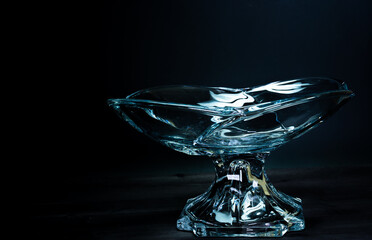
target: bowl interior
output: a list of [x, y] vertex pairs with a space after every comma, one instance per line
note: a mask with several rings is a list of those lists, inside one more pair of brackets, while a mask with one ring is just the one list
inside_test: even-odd
[[290, 140], [303, 134], [338, 110], [353, 94], [344, 83], [329, 78], [306, 78], [272, 83], [262, 86], [237, 89], [219, 87], [185, 86], [166, 86], [147, 89], [136, 92], [125, 98], [109, 99], [108, 104], [115, 109], [119, 116], [141, 132], [175, 150], [194, 155], [213, 155], [264, 152], [271, 151]]

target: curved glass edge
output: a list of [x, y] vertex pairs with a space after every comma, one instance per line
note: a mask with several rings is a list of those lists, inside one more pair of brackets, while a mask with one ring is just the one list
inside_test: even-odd
[[[108, 103], [116, 112], [123, 119], [139, 131], [173, 149], [191, 155], [231, 155], [245, 153], [266, 152], [274, 150], [292, 139], [297, 138], [316, 126], [342, 106], [354, 93], [348, 89], [346, 84], [332, 79], [324, 78], [304, 78], [272, 83], [261, 86], [242, 89], [207, 87], [193, 87], [182, 85], [170, 87], [166, 86], [151, 88], [138, 91], [122, 99], [109, 99]], [[186, 90], [178, 101], [183, 100], [187, 102], [189, 98], [205, 100], [194, 105], [165, 101], [157, 101], [139, 98], [143, 92], [151, 92], [150, 97], [161, 95], [165, 92], [168, 97], [172, 97], [185, 88]], [[147, 120], [141, 120], [144, 116], [165, 124], [154, 129], [152, 124], [143, 125]], [[188, 124], [185, 118], [181, 116], [185, 110], [189, 112]], [[255, 101], [254, 97], [265, 99], [271, 98], [271, 101]], [[297, 122], [291, 119], [291, 115], [301, 119]], [[198, 96], [189, 90], [195, 90], [203, 96]], [[263, 116], [272, 116], [267, 121]], [[318, 88], [315, 83], [322, 85], [323, 88]], [[305, 104], [314, 101], [310, 107]], [[156, 89], [155, 94], [152, 96], [152, 89]], [[321, 83], [326, 80], [325, 88]], [[256, 129], [253, 134], [249, 129]], [[191, 126], [195, 131], [190, 132]], [[302, 113], [305, 119], [301, 120]], [[306, 111], [304, 115], [301, 111]]]
[[[352, 97], [355, 95], [347, 86], [345, 82], [329, 78], [321, 78], [313, 77], [311, 78], [302, 78], [285, 81], [279, 81], [256, 87], [240, 88], [212, 87], [185, 85], [173, 85], [161, 86], [140, 90], [129, 95], [125, 98], [111, 98], [107, 100], [108, 106], [123, 105], [128, 105], [146, 107], [172, 107], [198, 111], [214, 114], [223, 115], [241, 115], [244, 111], [244, 114], [255, 113], [258, 111], [267, 110], [274, 111], [310, 101], [323, 96], [330, 95], [337, 95], [347, 97]], [[143, 93], [161, 89], [168, 87], [190, 87], [210, 90], [210, 94], [212, 100], [195, 104], [191, 104], [152, 100], [137, 98]], [[306, 93], [306, 89], [314, 83], [318, 81], [317, 85], [321, 85], [321, 81], [325, 81], [337, 83], [338, 89], [322, 91], [317, 93], [315, 92]], [[285, 96], [276, 100], [254, 103], [256, 99], [252, 95], [259, 92], [268, 92]], [[211, 90], [227, 90], [236, 94], [215, 94]], [[225, 100], [227, 97], [232, 98], [233, 105]]]

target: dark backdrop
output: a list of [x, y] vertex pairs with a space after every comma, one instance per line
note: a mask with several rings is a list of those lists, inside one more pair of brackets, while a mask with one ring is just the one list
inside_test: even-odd
[[[309, 0], [213, 1], [143, 1], [115, 1], [101, 5], [101, 68], [102, 100], [113, 97], [123, 97], [139, 89], [168, 84], [191, 84], [211, 86], [244, 87], [281, 80], [312, 76], [326, 76], [344, 80], [357, 96], [333, 116], [317, 128], [273, 152], [267, 167], [303, 167], [366, 164], [370, 161], [365, 157], [371, 142], [369, 138], [371, 131], [368, 127], [370, 106], [370, 89], [372, 77], [372, 14], [371, 0]], [[189, 165], [188, 157], [161, 146], [136, 131], [121, 120], [103, 103], [100, 110], [103, 114], [104, 147], [107, 152], [102, 163], [110, 167], [116, 166], [123, 170], [128, 162], [139, 164], [143, 174], [158, 172], [176, 173], [185, 171], [196, 172], [211, 171], [212, 167], [209, 161], [200, 161], [199, 157], [191, 157]]]
[[[267, 162], [267, 168], [289, 168], [290, 171], [280, 171], [283, 186], [294, 176], [283, 177], [288, 173], [318, 173], [316, 182], [304, 175], [304, 188], [293, 188], [315, 211], [312, 216], [318, 215], [319, 209], [332, 206], [335, 212], [324, 210], [324, 214], [307, 222], [316, 225], [319, 221], [331, 222], [329, 216], [342, 216], [338, 206], [346, 206], [344, 213], [352, 213], [359, 218], [367, 217], [368, 213], [349, 206], [367, 206], [367, 191], [358, 191], [368, 184], [367, 172], [360, 169], [370, 163], [371, 129], [370, 125], [372, 65], [372, 1], [368, 0], [182, 0], [116, 0], [102, 2], [92, 8], [92, 3], [75, 3], [33, 4], [34, 9], [25, 9], [31, 17], [18, 18], [19, 13], [5, 23], [18, 20], [30, 30], [24, 33], [23, 28], [11, 28], [21, 34], [14, 49], [4, 45], [8, 50], [26, 50], [24, 54], [12, 53], [15, 59], [25, 62], [28, 68], [18, 67], [13, 77], [16, 91], [8, 102], [19, 114], [19, 122], [11, 132], [16, 146], [9, 154], [15, 170], [8, 180], [19, 182], [21, 186], [12, 188], [17, 200], [22, 202], [14, 210], [25, 207], [34, 217], [25, 225], [41, 227], [33, 229], [41, 232], [49, 230], [54, 238], [61, 233], [78, 232], [111, 232], [114, 228], [125, 236], [134, 232], [129, 230], [137, 208], [142, 210], [134, 222], [143, 223], [143, 205], [154, 206], [161, 201], [160, 207], [172, 201], [176, 209], [181, 209], [188, 194], [196, 196], [193, 191], [181, 197], [163, 198], [161, 191], [154, 195], [155, 202], [149, 195], [148, 202], [139, 201], [138, 207], [126, 203], [130, 200], [134, 202], [144, 194], [140, 188], [156, 186], [151, 193], [159, 189], [157, 183], [145, 185], [149, 175], [166, 176], [177, 175], [178, 181], [188, 181], [182, 174], [213, 173], [213, 164], [203, 157], [189, 156], [164, 147], [138, 132], [120, 119], [106, 104], [108, 98], [124, 97], [137, 90], [158, 85], [173, 84], [191, 84], [211, 86], [245, 87], [301, 77], [326, 76], [344, 80], [357, 95], [332, 117], [305, 135], [281, 147], [272, 153]], [[341, 166], [347, 166], [341, 171], [296, 170], [292, 168]], [[321, 180], [343, 176], [343, 178], [321, 188], [314, 188]], [[172, 225], [178, 211], [167, 212], [159, 223], [161, 227], [167, 218]], [[358, 182], [355, 194], [344, 194], [343, 186], [350, 186]], [[18, 72], [24, 72], [26, 85], [19, 82]], [[352, 173], [348, 174], [348, 166], [358, 165]], [[328, 202], [341, 196], [337, 206]], [[127, 180], [134, 176], [145, 181]], [[319, 177], [319, 173], [329, 174], [327, 178]], [[144, 233], [153, 233], [150, 226]], [[325, 228], [328, 233], [338, 230]], [[25, 5], [18, 3], [17, 11]], [[15, 104], [14, 100], [20, 100], [21, 104]], [[333, 189], [333, 183], [340, 185]], [[36, 87], [38, 91], [27, 87]]]
[[[44, 141], [29, 149], [37, 155], [32, 161], [26, 158], [24, 168], [30, 175], [30, 179], [39, 179], [44, 184], [68, 175], [79, 175], [91, 172], [114, 171], [126, 175], [141, 175], [213, 172], [213, 165], [202, 157], [190, 157], [167, 148], [139, 133], [116, 116], [106, 103], [107, 98], [124, 97], [137, 90], [158, 85], [173, 84], [191, 84], [211, 86], [246, 87], [275, 81], [312, 76], [326, 76], [344, 80], [357, 95], [332, 117], [310, 132], [273, 152], [267, 164], [267, 168], [290, 168], [369, 164], [368, 152], [371, 144], [370, 111], [372, 102], [370, 97], [372, 73], [372, 2], [368, 0], [274, 0], [195, 1], [151, 0], [121, 1], [103, 1], [98, 7], [67, 5], [58, 16], [60, 25], [50, 24], [43, 30], [46, 37], [39, 41], [52, 58], [45, 57], [43, 64], [37, 64], [38, 74], [46, 75], [47, 83], [42, 89], [48, 95], [32, 106], [37, 106], [47, 115], [38, 121], [38, 125], [30, 125], [34, 132], [28, 142], [35, 143], [40, 133], [38, 126], [47, 126], [47, 134], [39, 137]], [[33, 47], [36, 57], [41, 48]], [[48, 24], [48, 18], [41, 18], [44, 24]], [[60, 97], [55, 95], [56, 90], [60, 90]]]

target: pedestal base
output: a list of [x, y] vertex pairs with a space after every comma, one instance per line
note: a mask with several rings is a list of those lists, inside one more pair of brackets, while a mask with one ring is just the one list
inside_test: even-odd
[[301, 203], [301, 199], [291, 197], [276, 190], [273, 185], [269, 182], [264, 169], [264, 159], [268, 154], [258, 154], [254, 155], [242, 155], [220, 158], [215, 160], [216, 172], [216, 178], [214, 182], [206, 192], [199, 196], [188, 200], [177, 222], [177, 229], [185, 231], [192, 231], [196, 236], [205, 237], [281, 237], [288, 231], [296, 231], [303, 230], [305, 225]]

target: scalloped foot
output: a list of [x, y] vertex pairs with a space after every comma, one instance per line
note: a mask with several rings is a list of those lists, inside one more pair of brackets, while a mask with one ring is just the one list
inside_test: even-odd
[[269, 183], [263, 167], [265, 155], [248, 155], [223, 158], [215, 160], [216, 170], [216, 180], [205, 193], [199, 196], [188, 200], [177, 222], [177, 229], [184, 231], [192, 231], [195, 236], [202, 237], [280, 237], [289, 231], [298, 231], [303, 230], [305, 226], [302, 207], [301, 203], [301, 199], [291, 197], [276, 190], [273, 185]]

